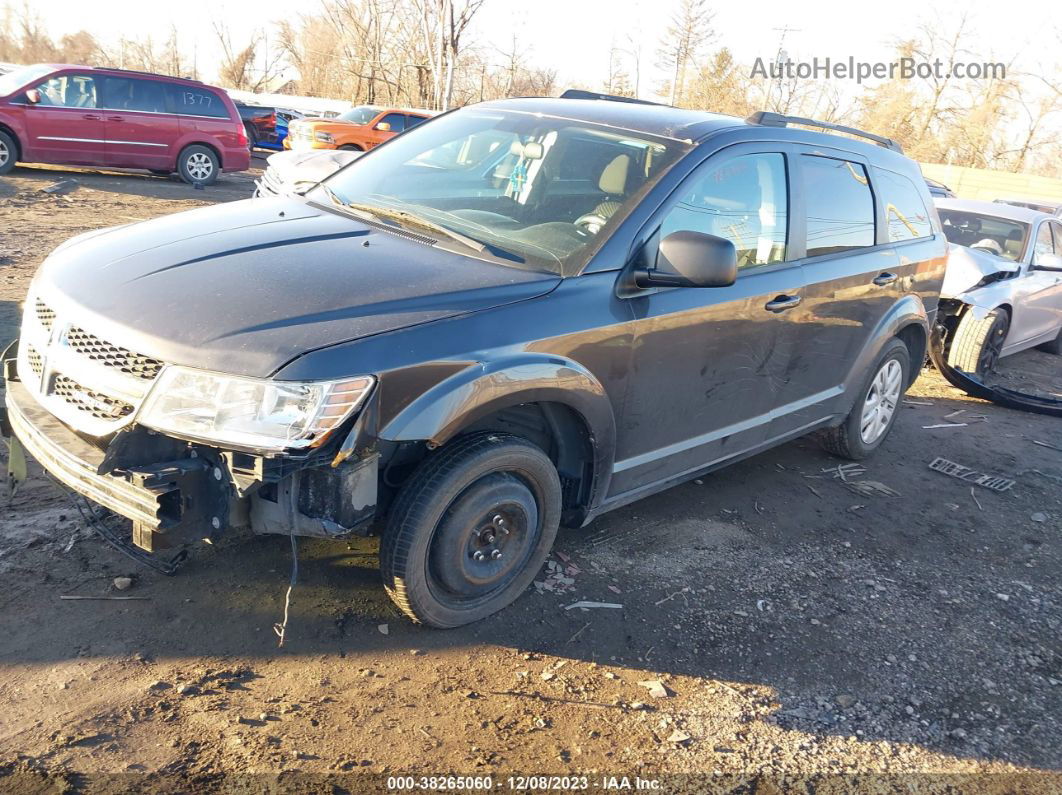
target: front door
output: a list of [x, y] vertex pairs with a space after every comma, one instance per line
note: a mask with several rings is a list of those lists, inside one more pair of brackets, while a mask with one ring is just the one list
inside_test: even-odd
[[1052, 222], [1044, 220], [1033, 229], [1034, 241], [1030, 262], [1022, 265], [1023, 273], [1014, 290], [1013, 313], [1006, 343], [1007, 347], [1042, 337], [1059, 326], [1059, 304], [1062, 300], [1062, 273], [1035, 269], [1038, 259], [1062, 252], [1055, 252], [1052, 230]]
[[764, 441], [792, 350], [788, 316], [803, 300], [801, 268], [787, 260], [788, 222], [787, 155], [749, 145], [733, 147], [713, 156], [690, 174], [658, 216], [660, 229], [647, 245], [654, 249], [670, 232], [693, 230], [731, 239], [738, 252], [739, 276], [730, 287], [657, 289], [628, 299], [635, 317], [631, 385], [617, 431], [617, 453], [611, 489], [614, 495], [652, 483], [682, 476], [718, 461], [737, 456]]
[[102, 113], [98, 106], [98, 90], [96, 78], [88, 75], [73, 73], [60, 73], [36, 86], [40, 101], [34, 104], [27, 104], [25, 118], [28, 135], [28, 145], [25, 160], [40, 162], [80, 165], [103, 165], [105, 154], [105, 124]]

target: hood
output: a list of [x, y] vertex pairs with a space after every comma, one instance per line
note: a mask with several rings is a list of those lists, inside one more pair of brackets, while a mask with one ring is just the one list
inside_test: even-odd
[[941, 298], [955, 298], [977, 286], [984, 278], [1000, 274], [1013, 273], [1020, 270], [1020, 264], [987, 252], [973, 249], [952, 243], [948, 249], [947, 267], [941, 290]]
[[481, 261], [394, 234], [289, 197], [247, 200], [193, 210], [84, 236], [57, 249], [43, 265], [32, 289], [57, 313], [109, 342], [167, 362], [243, 375], [267, 377], [295, 358], [316, 349], [542, 295], [557, 286], [561, 277]]

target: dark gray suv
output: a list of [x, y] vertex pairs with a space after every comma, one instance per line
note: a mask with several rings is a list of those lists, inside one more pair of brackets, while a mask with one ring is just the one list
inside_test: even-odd
[[380, 532], [384, 586], [410, 618], [437, 627], [459, 626], [503, 608], [527, 588], [550, 551], [559, 523], [580, 527], [604, 512], [812, 431], [836, 454], [860, 459], [883, 443], [925, 355], [945, 265], [946, 244], [918, 167], [888, 139], [815, 121], [760, 113], [746, 120], [583, 93], [580, 97], [487, 102], [440, 116], [370, 152], [301, 195], [248, 200], [83, 235], [59, 247], [40, 268], [28, 295], [20, 339], [7, 350], [5, 426], [58, 481], [133, 523], [120, 541], [150, 552], [237, 530], [333, 538]]

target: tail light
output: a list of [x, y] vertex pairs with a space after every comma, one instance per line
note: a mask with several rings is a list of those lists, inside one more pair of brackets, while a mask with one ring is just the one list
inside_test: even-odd
[[239, 145], [244, 146], [248, 145], [248, 139], [245, 128], [241, 124], [238, 128], [237, 139]]

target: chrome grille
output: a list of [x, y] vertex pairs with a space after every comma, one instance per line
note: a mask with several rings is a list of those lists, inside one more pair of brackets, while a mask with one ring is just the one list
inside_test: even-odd
[[19, 378], [43, 406], [60, 420], [80, 432], [92, 436], [106, 436], [128, 425], [165, 362], [119, 346], [93, 333], [82, 326], [65, 322], [63, 306], [53, 307], [46, 294], [30, 293], [22, 323], [18, 363]]
[[39, 378], [43, 372], [43, 360], [39, 352], [31, 345], [27, 345], [27, 360], [32, 371]]
[[163, 362], [138, 354], [105, 341], [76, 326], [71, 326], [66, 333], [67, 344], [76, 351], [106, 366], [116, 368], [135, 377], [150, 381], [156, 377], [163, 367]]
[[55, 313], [38, 298], [35, 303], [35, 311], [38, 321], [45, 330], [50, 331], [55, 321]]
[[61, 375], [56, 377], [53, 385], [52, 392], [80, 411], [85, 412], [97, 419], [112, 421], [127, 416], [133, 412], [133, 406], [120, 400], [86, 388], [66, 376]]

